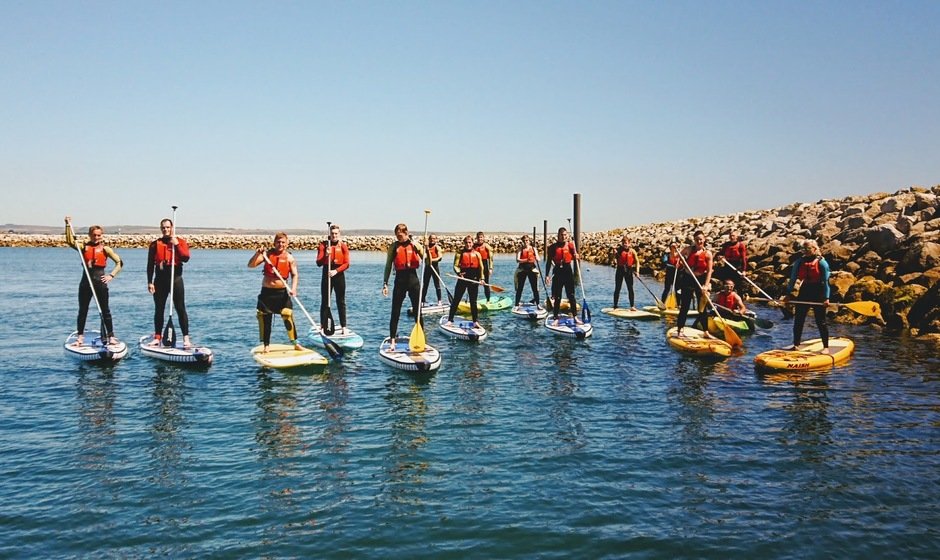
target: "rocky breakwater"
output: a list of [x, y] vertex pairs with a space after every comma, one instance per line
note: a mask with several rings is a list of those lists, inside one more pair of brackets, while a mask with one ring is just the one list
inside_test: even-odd
[[807, 203], [797, 203], [774, 209], [636, 226], [581, 236], [584, 259], [613, 266], [615, 247], [623, 234], [628, 235], [639, 255], [642, 274], [663, 275], [661, 257], [669, 242], [676, 238], [687, 244], [695, 230], [703, 230], [712, 251], [726, 241], [731, 231], [737, 231], [748, 248], [748, 277], [774, 297], [782, 295], [788, 281], [792, 259], [799, 255], [799, 244], [805, 239], [816, 239], [832, 270], [830, 281], [833, 302], [873, 300], [881, 304], [882, 316], [873, 320], [840, 307], [831, 310], [838, 321], [879, 325], [893, 331], [908, 329], [915, 334], [930, 334], [940, 337], [940, 190], [940, 185], [931, 188], [913, 187], [890, 194], [880, 193]]

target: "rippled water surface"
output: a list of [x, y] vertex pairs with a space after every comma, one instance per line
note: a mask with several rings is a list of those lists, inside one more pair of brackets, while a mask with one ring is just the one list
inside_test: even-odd
[[[611, 301], [613, 271], [594, 265], [585, 274], [588, 301], [594, 312], [595, 336], [584, 343], [558, 338], [503, 311], [483, 318], [492, 335], [481, 344], [449, 341], [429, 322], [427, 339], [445, 354], [441, 371], [425, 378], [388, 369], [377, 360], [377, 346], [387, 332], [390, 301], [380, 295], [384, 255], [357, 252], [347, 276], [350, 326], [366, 338], [366, 348], [314, 375], [296, 375], [260, 369], [248, 354], [258, 337], [254, 309], [261, 272], [247, 269], [247, 251], [197, 251], [184, 276], [193, 338], [216, 351], [216, 362], [208, 371], [188, 370], [143, 357], [135, 350], [113, 368], [78, 364], [65, 358], [60, 344], [73, 328], [80, 269], [76, 255], [65, 249], [2, 249], [0, 403], [0, 557], [84, 556], [401, 557], [783, 557], [938, 557], [940, 517], [940, 363], [935, 348], [861, 327], [835, 326], [833, 334], [855, 338], [858, 352], [846, 366], [814, 376], [759, 376], [752, 367], [755, 353], [787, 343], [791, 325], [772, 309], [759, 310], [776, 328], [745, 339], [747, 354], [713, 365], [680, 356], [664, 343], [665, 323], [616, 320], [598, 312]], [[146, 290], [144, 250], [122, 250], [126, 268], [111, 287], [116, 333], [129, 342], [151, 331], [152, 302]], [[313, 253], [300, 252], [301, 299], [312, 312], [320, 305]], [[493, 282], [510, 287], [513, 262], [501, 256]], [[639, 303], [650, 303], [651, 297], [637, 284]], [[285, 336], [275, 321], [275, 340]]]

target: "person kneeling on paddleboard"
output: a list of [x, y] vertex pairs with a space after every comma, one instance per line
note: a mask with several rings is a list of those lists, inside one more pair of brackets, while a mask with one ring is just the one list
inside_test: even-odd
[[[273, 313], [280, 314], [290, 339], [296, 351], [305, 349], [297, 342], [297, 333], [293, 315], [291, 297], [296, 296], [299, 279], [299, 275], [296, 260], [287, 250], [289, 242], [287, 234], [279, 231], [274, 238], [274, 249], [258, 248], [248, 262], [248, 268], [254, 268], [264, 262], [262, 286], [257, 302], [257, 311], [260, 339], [264, 347], [263, 352], [267, 352], [270, 345]], [[292, 277], [289, 291], [285, 282], [288, 276]]]

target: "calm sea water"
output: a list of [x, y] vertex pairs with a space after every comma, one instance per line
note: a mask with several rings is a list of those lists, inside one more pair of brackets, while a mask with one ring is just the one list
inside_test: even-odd
[[[612, 300], [613, 272], [595, 265], [585, 273], [588, 302], [594, 311], [596, 335], [585, 343], [561, 339], [505, 312], [484, 318], [492, 336], [478, 346], [449, 340], [428, 323], [428, 341], [443, 350], [444, 364], [434, 376], [419, 378], [381, 366], [375, 351], [387, 331], [390, 301], [380, 295], [384, 256], [357, 252], [347, 277], [350, 326], [366, 338], [366, 347], [317, 375], [295, 375], [261, 369], [248, 356], [258, 337], [254, 308], [261, 272], [247, 269], [248, 251], [197, 251], [185, 274], [192, 338], [215, 349], [217, 362], [207, 371], [187, 370], [143, 357], [136, 351], [112, 368], [79, 364], [65, 358], [60, 344], [73, 328], [80, 269], [75, 253], [65, 249], [0, 249], [0, 349], [0, 557], [431, 557], [456, 558], [777, 557], [939, 557], [940, 548], [940, 360], [930, 346], [859, 327], [835, 325], [833, 334], [855, 338], [859, 350], [849, 364], [824, 374], [799, 377], [759, 376], [752, 367], [755, 353], [787, 343], [791, 327], [775, 310], [761, 309], [762, 316], [778, 323], [772, 330], [745, 339], [748, 354], [713, 365], [680, 356], [664, 343], [664, 322], [643, 323], [614, 319], [598, 312]], [[151, 331], [152, 302], [146, 290], [145, 250], [122, 250], [126, 268], [111, 287], [116, 333], [129, 342]], [[312, 252], [300, 252], [301, 300], [314, 313], [320, 300]], [[512, 261], [498, 258], [494, 282], [511, 287]], [[639, 302], [650, 303], [651, 297], [637, 284]], [[282, 325], [275, 321], [275, 340], [284, 338]]]

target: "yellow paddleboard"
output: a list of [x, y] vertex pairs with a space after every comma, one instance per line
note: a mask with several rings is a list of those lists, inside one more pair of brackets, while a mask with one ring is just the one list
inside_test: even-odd
[[828, 369], [836, 365], [847, 361], [854, 351], [854, 342], [847, 338], [836, 337], [829, 340], [829, 349], [823, 349], [821, 339], [813, 339], [802, 343], [795, 350], [785, 349], [777, 349], [764, 352], [755, 356], [755, 366], [760, 369], [780, 371], [815, 371]]
[[676, 326], [667, 331], [666, 338], [670, 346], [682, 353], [693, 356], [705, 358], [722, 359], [730, 356], [732, 352], [732, 346], [725, 341], [709, 336], [704, 331], [689, 327], [683, 327], [681, 337]]
[[286, 369], [319, 366], [324, 366], [329, 362], [326, 358], [312, 349], [295, 350], [293, 345], [279, 344], [270, 344], [268, 352], [262, 352], [263, 344], [252, 348], [251, 353], [255, 361], [263, 366], [275, 369]]

